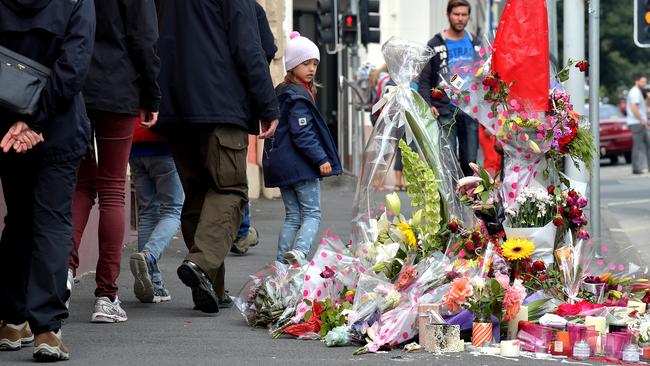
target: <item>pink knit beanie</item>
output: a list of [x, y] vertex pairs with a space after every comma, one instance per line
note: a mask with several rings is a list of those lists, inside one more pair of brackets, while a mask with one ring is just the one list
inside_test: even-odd
[[285, 67], [287, 71], [291, 70], [300, 64], [311, 59], [316, 59], [320, 61], [320, 53], [318, 48], [312, 41], [305, 37], [299, 36], [301, 35], [295, 31], [290, 34], [290, 38], [285, 47]]

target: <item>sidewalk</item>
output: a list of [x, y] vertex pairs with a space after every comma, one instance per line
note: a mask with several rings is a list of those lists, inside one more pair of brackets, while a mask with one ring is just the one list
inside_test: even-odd
[[[464, 366], [483, 365], [520, 365], [520, 362], [491, 357], [475, 357], [467, 353], [443, 356], [431, 354], [408, 354], [400, 350], [353, 357], [353, 347], [329, 348], [317, 341], [301, 341], [293, 339], [272, 339], [266, 330], [248, 328], [236, 309], [227, 309], [214, 316], [194, 311], [189, 289], [182, 284], [176, 275], [176, 269], [187, 252], [182, 238], [175, 238], [159, 264], [172, 296], [172, 302], [157, 304], [143, 304], [138, 302], [132, 291], [133, 280], [128, 265], [128, 258], [134, 251], [134, 245], [127, 245], [123, 250], [122, 269], [119, 281], [120, 300], [130, 319], [124, 324], [90, 324], [89, 320], [94, 301], [94, 274], [85, 275], [74, 287], [71, 305], [71, 314], [63, 329], [64, 339], [71, 351], [71, 360], [63, 365], [247, 365], [382, 365], [406, 362], [415, 365], [457, 365], [460, 361]], [[251, 274], [273, 260], [276, 252], [277, 238], [283, 219], [283, 205], [281, 200], [259, 200], [252, 202], [252, 222], [260, 234], [260, 244], [243, 257], [229, 255], [226, 260], [227, 273], [226, 284], [231, 294], [236, 294]], [[346, 240], [351, 226], [351, 214], [355, 188], [353, 182], [337, 186], [324, 185], [322, 192], [322, 206], [323, 216], [321, 231], [330, 228], [332, 233], [340, 235]], [[21, 351], [0, 353], [0, 365], [30, 364], [32, 347]], [[525, 360], [528, 365], [532, 360]]]

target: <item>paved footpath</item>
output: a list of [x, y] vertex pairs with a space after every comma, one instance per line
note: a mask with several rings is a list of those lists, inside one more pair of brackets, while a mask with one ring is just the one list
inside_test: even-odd
[[[194, 310], [189, 289], [182, 284], [176, 275], [176, 269], [187, 251], [181, 237], [171, 243], [160, 263], [161, 269], [172, 296], [172, 302], [160, 304], [140, 304], [132, 293], [133, 280], [128, 267], [128, 258], [134, 251], [133, 244], [127, 245], [123, 252], [122, 269], [119, 281], [120, 298], [129, 318], [128, 322], [120, 324], [90, 324], [89, 320], [93, 305], [94, 275], [90, 274], [83, 277], [75, 284], [71, 304], [71, 314], [63, 329], [64, 340], [71, 350], [71, 360], [64, 365], [310, 365], [389, 365], [405, 362], [415, 365], [492, 365], [551, 364], [551, 362], [522, 359], [518, 362], [494, 357], [477, 357], [467, 354], [440, 356], [429, 354], [408, 354], [400, 350], [377, 354], [353, 356], [353, 347], [328, 348], [320, 342], [289, 339], [273, 340], [267, 331], [248, 327], [236, 309], [222, 310], [218, 315], [207, 315]], [[261, 199], [253, 202], [252, 221], [261, 234], [260, 244], [243, 257], [229, 255], [226, 261], [227, 275], [226, 284], [231, 293], [237, 293], [250, 274], [261, 268], [275, 257], [278, 233], [284, 216], [282, 201]], [[351, 208], [354, 195], [353, 183], [323, 187], [322, 200], [323, 217], [321, 230], [328, 228], [346, 237], [350, 229]], [[0, 365], [18, 365], [32, 362], [32, 347], [16, 352], [0, 353]]]

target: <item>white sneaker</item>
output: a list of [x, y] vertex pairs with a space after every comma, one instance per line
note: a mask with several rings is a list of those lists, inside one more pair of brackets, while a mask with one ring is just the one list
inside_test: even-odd
[[96, 323], [108, 323], [127, 322], [127, 316], [126, 312], [122, 309], [120, 305], [120, 301], [116, 298], [114, 302], [111, 302], [109, 298], [105, 297], [100, 297], [96, 299], [94, 307], [94, 312], [91, 317], [91, 322]]
[[74, 280], [74, 276], [73, 271], [70, 267], [68, 270], [66, 289], [65, 299], [66, 297], [65, 304], [66, 308], [69, 309], [69, 307], [71, 296], [71, 291], [73, 286]]
[[285, 253], [283, 258], [285, 263], [289, 265], [293, 265], [296, 264], [299, 266], [303, 265], [306, 261], [306, 257], [305, 254], [300, 251], [296, 250], [292, 250]]

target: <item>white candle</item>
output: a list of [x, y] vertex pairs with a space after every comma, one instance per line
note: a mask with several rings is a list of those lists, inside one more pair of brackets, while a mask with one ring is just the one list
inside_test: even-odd
[[500, 355], [506, 357], [519, 357], [520, 355], [520, 341], [518, 340], [508, 340], [506, 341], [501, 341], [500, 346]]
[[513, 320], [512, 318], [508, 323], [508, 338], [512, 340], [517, 338], [516, 337], [518, 330], [518, 324], [520, 320], [528, 321], [528, 308], [526, 305], [522, 305], [519, 311]]

